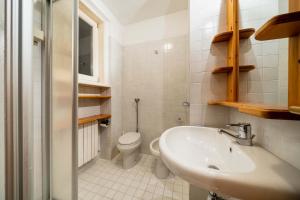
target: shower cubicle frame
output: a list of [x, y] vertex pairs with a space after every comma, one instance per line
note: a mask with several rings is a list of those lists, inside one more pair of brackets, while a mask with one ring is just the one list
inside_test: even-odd
[[[33, 190], [31, 165], [32, 157], [32, 147], [31, 142], [33, 130], [33, 86], [32, 79], [33, 75], [32, 60], [33, 30], [33, 14], [34, 12], [32, 0], [3, 0], [5, 4], [5, 31], [4, 74], [4, 109], [5, 159], [5, 199], [10, 199], [15, 200], [22, 199], [27, 200], [31, 199]], [[68, 147], [72, 157], [66, 158], [70, 164], [70, 168], [64, 169], [63, 164], [61, 170], [71, 172], [71, 177], [65, 177], [63, 176], [58, 179], [53, 178], [60, 175], [53, 172], [53, 161], [57, 162], [59, 155], [53, 153], [53, 141], [59, 134], [54, 132], [53, 127], [57, 121], [53, 120], [53, 101], [59, 97], [52, 87], [54, 83], [52, 73], [54, 68], [52, 52], [53, 50], [53, 14], [53, 4], [65, 1], [70, 2], [69, 0], [42, 0], [42, 12], [43, 14], [42, 27], [45, 34], [45, 39], [42, 45], [42, 109], [42, 185], [43, 194], [42, 199], [58, 199], [62, 196], [67, 197], [65, 199], [77, 199], [77, 89], [77, 41], [78, 1], [75, 0], [68, 4], [70, 6], [69, 21], [72, 31], [70, 31], [72, 54], [70, 58], [72, 61], [68, 68], [72, 78], [69, 81], [72, 96], [68, 97], [72, 100], [70, 109], [65, 112], [70, 112], [71, 119], [68, 133], [72, 141]], [[57, 180], [62, 180], [69, 185], [67, 195], [64, 190], [56, 191], [53, 186], [57, 184]]]
[[32, 102], [32, 75], [32, 48], [27, 48], [32, 45], [32, 26], [33, 4], [31, 0], [19, 1], [13, 1], [5, 0], [5, 26], [4, 81], [5, 81], [4, 88], [5, 120], [4, 124], [5, 140], [5, 199], [30, 199], [31, 194], [30, 187], [30, 158], [31, 148], [29, 144], [30, 137], [33, 129]]

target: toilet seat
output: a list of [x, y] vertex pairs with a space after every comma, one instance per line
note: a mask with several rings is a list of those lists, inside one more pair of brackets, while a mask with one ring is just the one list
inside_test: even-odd
[[125, 134], [119, 138], [119, 144], [122, 145], [132, 145], [140, 142], [141, 136], [139, 132], [129, 132]]

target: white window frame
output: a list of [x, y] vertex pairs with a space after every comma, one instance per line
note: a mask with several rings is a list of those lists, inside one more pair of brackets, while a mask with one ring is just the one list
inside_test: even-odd
[[93, 50], [92, 59], [92, 63], [91, 61], [93, 72], [93, 76], [90, 76], [78, 73], [78, 77], [80, 82], [87, 82], [85, 81], [97, 83], [99, 82], [99, 35], [98, 24], [92, 19], [90, 17], [80, 10], [79, 11], [79, 17], [91, 26], [92, 26], [92, 46]]

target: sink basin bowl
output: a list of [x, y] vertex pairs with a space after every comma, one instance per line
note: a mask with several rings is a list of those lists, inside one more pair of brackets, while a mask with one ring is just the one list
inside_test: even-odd
[[218, 133], [217, 129], [213, 128], [201, 127], [185, 126], [172, 128], [164, 132], [161, 137], [159, 142], [161, 157], [164, 162], [172, 172], [196, 186], [221, 194], [244, 199], [283, 199], [287, 198], [292, 199], [299, 199], [300, 195], [300, 171], [286, 163], [265, 150], [257, 146], [241, 146], [234, 141], [227, 135]]
[[174, 161], [180, 161], [181, 166], [180, 167], [200, 173], [216, 173], [217, 170], [223, 173], [246, 173], [255, 169], [255, 165], [251, 159], [235, 145], [232, 145], [232, 141], [220, 134], [216, 134], [216, 129], [199, 127], [188, 127], [184, 128], [183, 127], [170, 130], [164, 136], [166, 137], [161, 140], [161, 148], [167, 147], [165, 153], [167, 154], [168, 158]]

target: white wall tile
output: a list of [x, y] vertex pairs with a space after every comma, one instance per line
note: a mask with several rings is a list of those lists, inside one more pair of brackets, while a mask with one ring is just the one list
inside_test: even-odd
[[202, 99], [203, 98], [202, 93], [203, 91], [201, 89], [203, 84], [201, 83], [193, 83], [192, 85], [191, 83], [190, 89], [190, 93], [192, 94], [190, 99], [190, 103], [193, 104], [202, 104], [204, 103]]
[[273, 80], [271, 81], [263, 81], [263, 92], [266, 93], [274, 93], [278, 91], [278, 80]]
[[112, 112], [111, 126], [110, 141], [108, 141], [110, 144], [110, 151], [111, 153], [115, 147], [116, 149], [116, 146], [118, 142], [118, 140], [122, 133], [123, 129], [122, 109], [123, 87], [122, 89], [123, 81], [123, 69], [124, 65], [123, 60], [123, 48], [120, 43], [116, 40], [112, 38], [111, 39], [111, 50], [110, 54], [111, 54], [110, 60], [111, 66], [110, 76], [111, 82], [111, 93], [112, 97], [111, 102], [111, 114]]
[[263, 55], [278, 55], [279, 53], [279, 46], [278, 41], [274, 41], [270, 42], [264, 42], [262, 45]]
[[[187, 62], [189, 57], [187, 52], [188, 41], [186, 35], [181, 37], [167, 38], [157, 41], [153, 41], [125, 46], [124, 51], [123, 86], [123, 128], [124, 132], [135, 131], [136, 127], [136, 114], [134, 98], [140, 98], [139, 111], [139, 126], [143, 141], [142, 146], [142, 151], [149, 153], [149, 145], [152, 140], [160, 136], [165, 129], [178, 125], [182, 125], [186, 124], [187, 118], [186, 110], [181, 103], [187, 100], [187, 74], [188, 66]], [[199, 49], [195, 48], [195, 53], [193, 59], [198, 60]], [[195, 61], [194, 71], [198, 71], [197, 61]], [[170, 50], [164, 47], [172, 47]]]
[[277, 67], [279, 62], [279, 60], [278, 55], [266, 55], [264, 56], [263, 57], [263, 67]]
[[278, 78], [278, 68], [274, 67], [276, 68], [263, 68], [263, 80], [266, 81], [274, 81], [278, 80], [279, 76]]
[[256, 136], [255, 141], [260, 145], [265, 148], [272, 153], [284, 160], [288, 162], [300, 170], [300, 160], [298, 155], [300, 154], [300, 150], [299, 146], [300, 142], [299, 129], [300, 131], [300, 125], [298, 121], [271, 120], [264, 119], [255, 117], [240, 113], [234, 110], [231, 110], [230, 115], [230, 122], [234, 123], [242, 121], [250, 122], [252, 126], [252, 131]]

